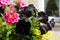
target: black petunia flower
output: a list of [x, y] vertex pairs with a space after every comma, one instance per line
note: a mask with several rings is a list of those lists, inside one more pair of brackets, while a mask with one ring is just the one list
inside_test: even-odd
[[45, 12], [42, 12], [42, 11], [38, 13], [39, 18], [38, 19], [39, 21], [43, 23], [47, 23], [48, 21], [48, 17]]
[[16, 33], [23, 35], [28, 35], [30, 32], [30, 28], [31, 26], [30, 22], [26, 22], [25, 20], [20, 20], [16, 25]]

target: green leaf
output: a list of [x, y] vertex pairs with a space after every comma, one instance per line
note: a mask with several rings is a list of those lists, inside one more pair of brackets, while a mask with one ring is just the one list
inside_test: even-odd
[[36, 36], [32, 36], [32, 40], [39, 40]]
[[11, 30], [7, 32], [7, 35], [8, 37], [10, 33], [11, 35]]
[[9, 12], [10, 12], [10, 7], [6, 7], [6, 11]]
[[10, 26], [6, 25], [6, 30], [12, 30], [13, 26]]
[[15, 0], [16, 3], [18, 3], [18, 0]]
[[6, 22], [2, 22], [2, 25], [6, 25]]

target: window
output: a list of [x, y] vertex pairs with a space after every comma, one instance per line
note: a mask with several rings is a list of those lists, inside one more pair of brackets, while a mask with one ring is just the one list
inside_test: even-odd
[[59, 17], [59, 0], [44, 0], [45, 4], [45, 12], [46, 12], [48, 16], [52, 16]]

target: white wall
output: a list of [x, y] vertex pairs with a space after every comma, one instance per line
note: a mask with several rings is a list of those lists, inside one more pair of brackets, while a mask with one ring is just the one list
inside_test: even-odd
[[38, 11], [39, 7], [38, 9], [39, 6], [38, 1], [40, 0], [24, 0], [28, 3], [26, 4], [34, 4], [34, 5], [37, 9]]
[[26, 0], [24, 1], [28, 4], [34, 4], [34, 5], [37, 9], [39, 11], [45, 11], [44, 8], [44, 0]]
[[39, 10], [40, 11], [45, 11], [44, 8], [44, 0], [38, 0]]

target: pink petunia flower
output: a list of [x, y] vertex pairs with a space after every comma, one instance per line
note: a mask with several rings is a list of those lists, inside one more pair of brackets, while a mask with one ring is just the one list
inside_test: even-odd
[[9, 0], [0, 0], [0, 8], [1, 6], [5, 6], [9, 5]]
[[25, 0], [19, 0], [20, 6], [23, 7], [27, 6], [27, 4], [23, 1]]
[[[14, 11], [16, 10], [10, 10], [10, 12], [5, 12], [5, 20], [8, 24], [12, 24], [19, 21], [20, 20], [19, 15], [19, 14]], [[5, 9], [5, 11], [6, 11], [6, 10]]]
[[20, 7], [24, 7], [28, 5], [23, 1], [25, 0], [18, 0], [18, 3]]

